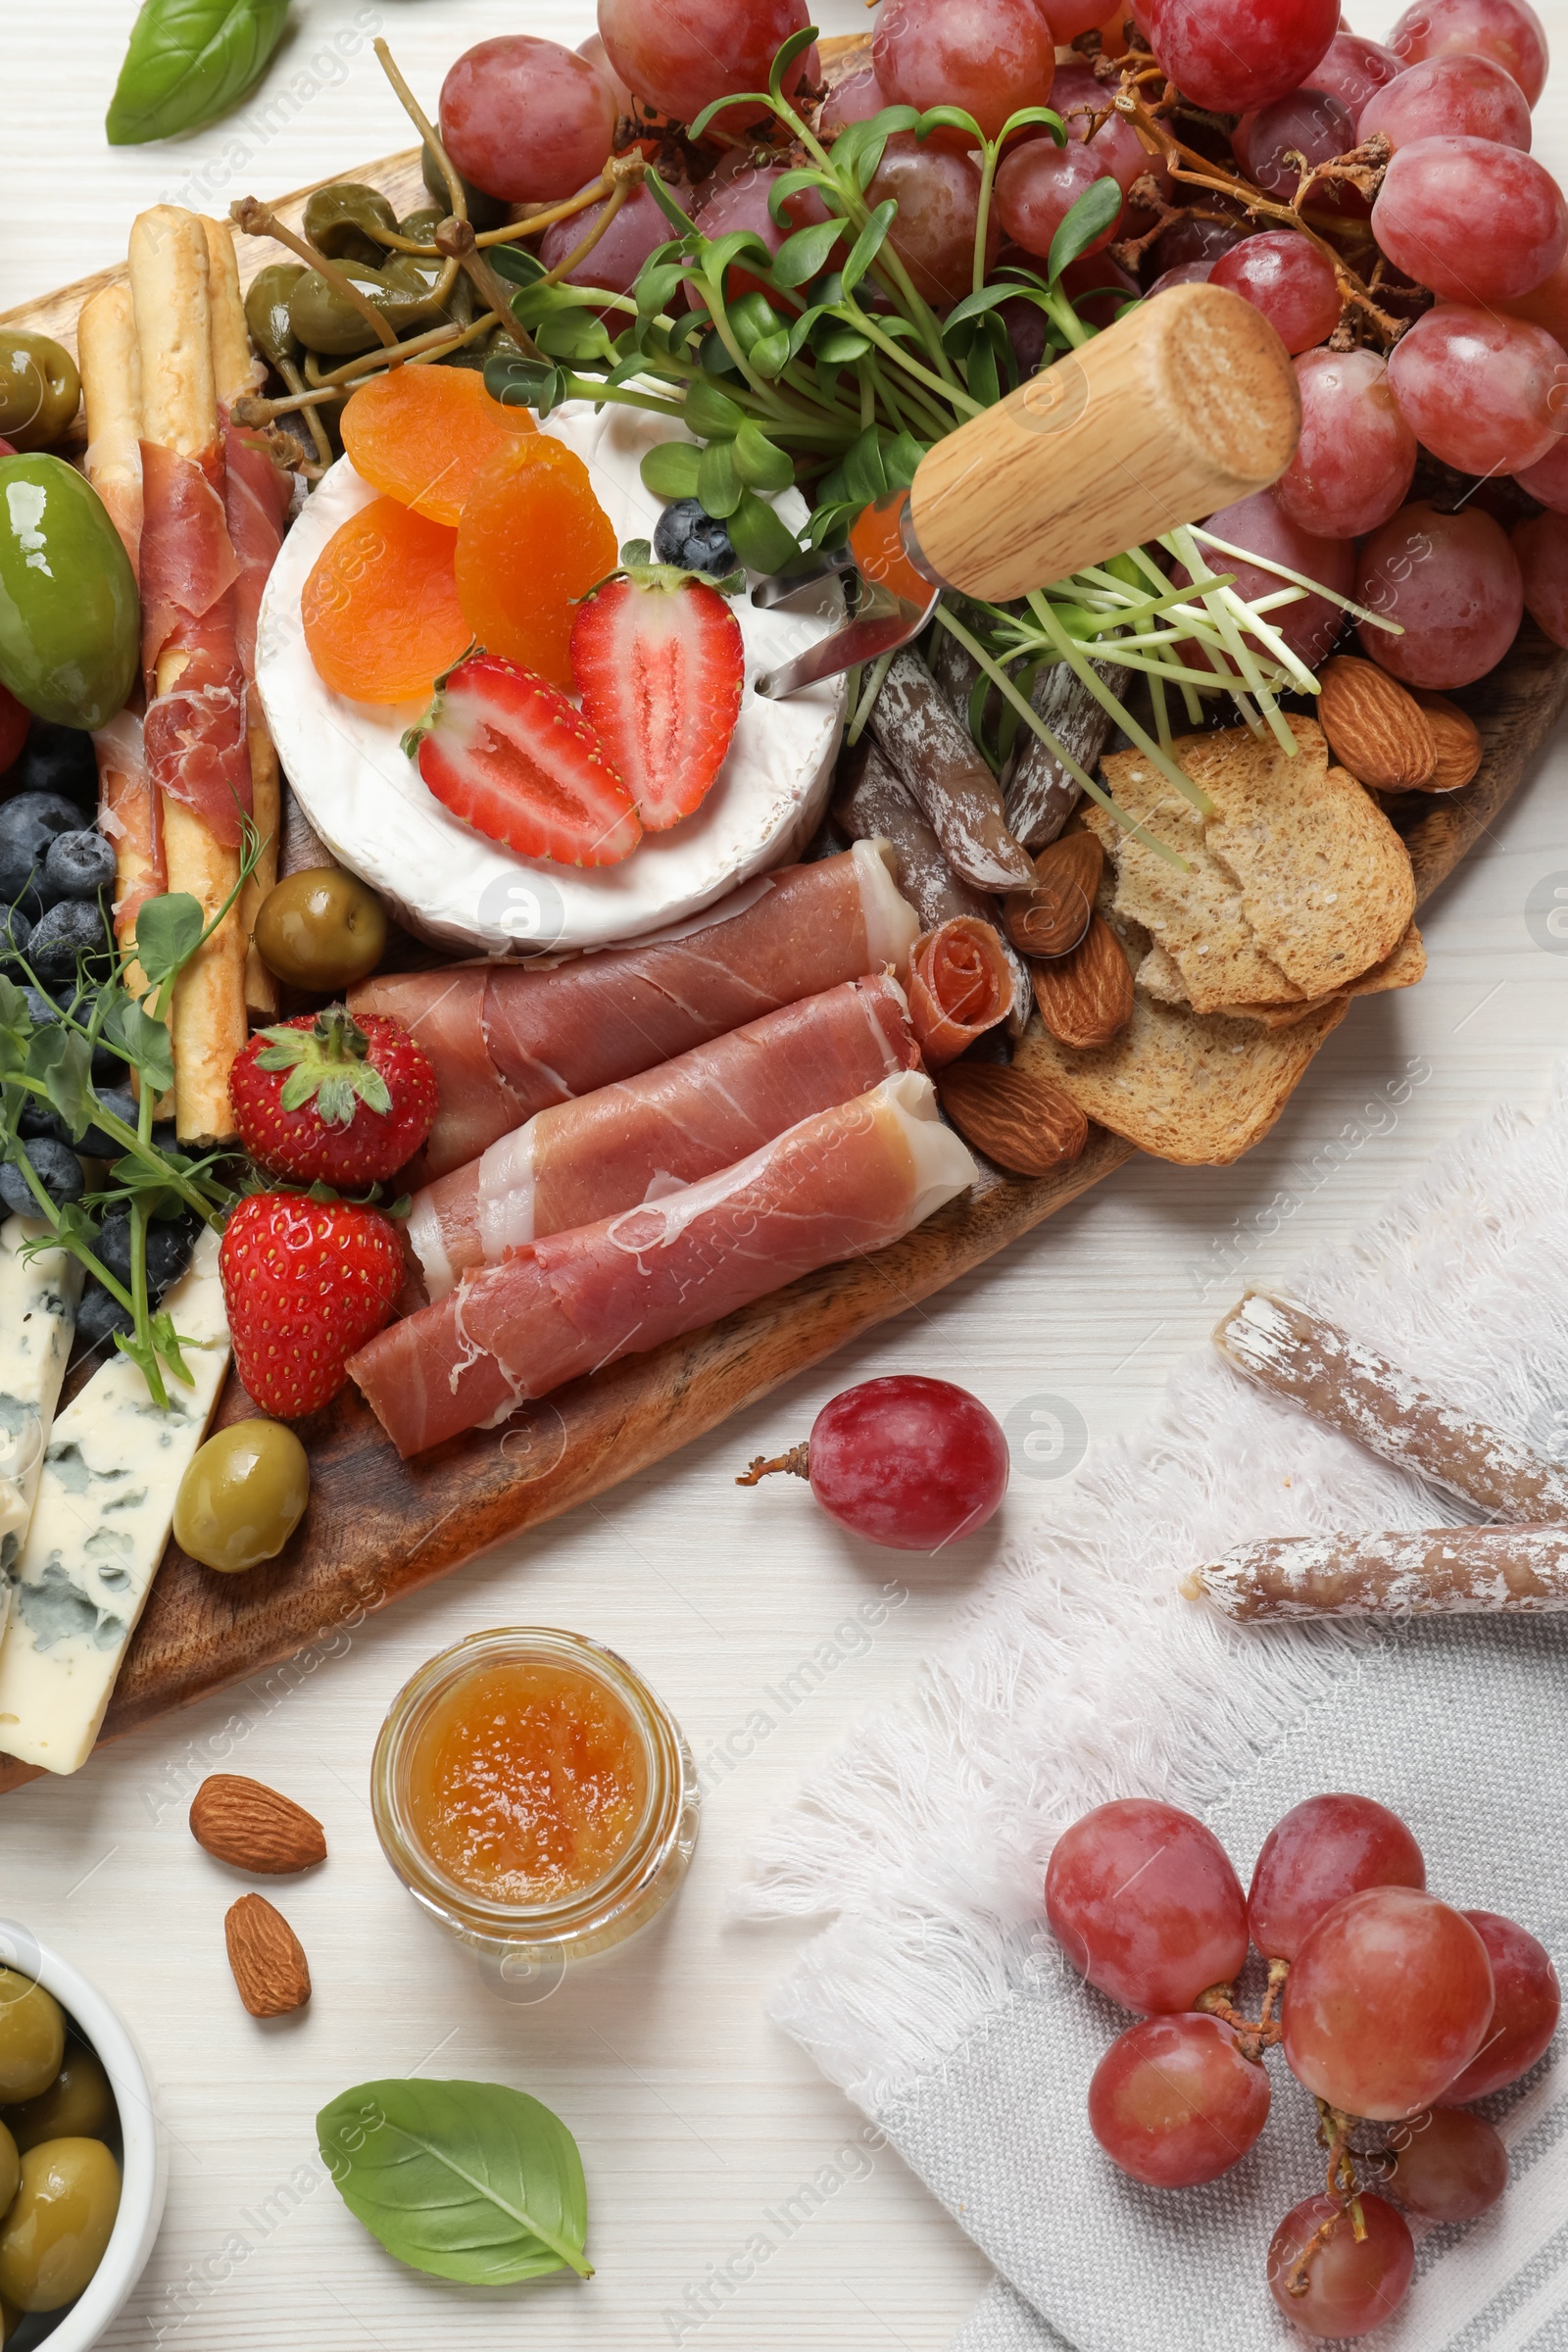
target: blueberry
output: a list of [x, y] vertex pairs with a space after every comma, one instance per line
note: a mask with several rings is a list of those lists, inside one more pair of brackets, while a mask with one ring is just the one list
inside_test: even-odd
[[31, 1096], [25, 1098], [17, 1115], [18, 1133], [28, 1139], [46, 1138], [69, 1146], [71, 1142], [70, 1128], [60, 1114], [39, 1099]]
[[80, 811], [96, 810], [99, 788], [96, 758], [91, 736], [76, 729], [34, 719], [24, 748], [6, 779], [16, 790], [65, 797]]
[[[27, 1159], [56, 1208], [63, 1207], [80, 1199], [85, 1186], [80, 1162], [69, 1147], [49, 1138], [28, 1139], [24, 1147]], [[13, 1213], [35, 1216], [38, 1212], [36, 1199], [18, 1165], [10, 1159], [0, 1166], [0, 1199]]]
[[23, 901], [28, 912], [35, 911], [29, 896], [36, 893], [51, 842], [57, 835], [81, 829], [81, 811], [72, 802], [55, 793], [27, 791], [0, 804], [0, 901], [11, 903]]
[[25, 954], [31, 930], [31, 922], [28, 914], [22, 906], [0, 906], [0, 969], [18, 965], [18, 959]]
[[81, 957], [106, 965], [110, 952], [103, 918], [98, 906], [78, 901], [65, 901], [46, 909], [33, 927], [28, 948], [29, 962], [41, 981], [62, 982], [74, 980]]
[[30, 1019], [35, 1027], [43, 1027], [59, 1023], [62, 1008], [50, 998], [29, 984], [23, 986], [22, 991]]
[[128, 1335], [134, 1328], [134, 1317], [94, 1278], [89, 1277], [83, 1288], [75, 1318], [74, 1335], [77, 1348], [95, 1349], [100, 1347], [112, 1347], [114, 1335], [119, 1331]]
[[723, 577], [738, 568], [738, 560], [723, 523], [708, 515], [697, 498], [687, 498], [668, 505], [659, 519], [654, 536], [654, 554], [660, 563]]
[[95, 829], [82, 829], [57, 835], [50, 845], [44, 865], [43, 894], [48, 901], [71, 900], [93, 901], [102, 890], [113, 891], [117, 872], [116, 856], [112, 844]]
[[[124, 1147], [105, 1130], [91, 1124], [76, 1144], [75, 1149], [86, 1155], [112, 1160], [121, 1157]], [[138, 1113], [136, 1101], [128, 1088], [97, 1087], [99, 1102], [128, 1126], [135, 1129]]]
[[[188, 1212], [171, 1220], [150, 1218], [146, 1230], [146, 1265], [149, 1293], [156, 1298], [186, 1268], [194, 1247], [199, 1220]], [[128, 1288], [130, 1281], [130, 1236], [128, 1211], [121, 1209], [107, 1214], [100, 1229], [97, 1253], [103, 1265]]]

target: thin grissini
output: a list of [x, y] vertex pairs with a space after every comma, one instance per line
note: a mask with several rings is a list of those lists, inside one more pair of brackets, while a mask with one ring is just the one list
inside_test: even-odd
[[1238, 1546], [1217, 1562], [1193, 1570], [1180, 1588], [1189, 1599], [1206, 1598], [1229, 1619], [1255, 1622], [1330, 1617], [1408, 1616], [1427, 1614], [1531, 1614], [1568, 1609], [1568, 1527], [1509, 1526], [1269, 1540]]
[[871, 725], [884, 755], [927, 817], [956, 872], [978, 889], [994, 891], [1027, 889], [1034, 878], [1032, 860], [1008, 828], [1001, 788], [928, 667], [915, 652], [905, 650], [892, 661], [872, 713]]
[[1568, 1522], [1568, 1470], [1543, 1459], [1515, 1438], [1479, 1422], [1428, 1391], [1408, 1373], [1373, 1348], [1290, 1301], [1254, 1291], [1225, 1317], [1213, 1334], [1215, 1346], [1242, 1374], [1387, 1460], [1407, 1469], [1501, 1519], [1522, 1523]]
[[[1059, 836], [1082, 797], [1080, 784], [1051, 748], [1031, 730], [1022, 728], [1018, 756], [1004, 793], [1007, 821], [1017, 840], [1036, 853]], [[1110, 713], [1065, 662], [1044, 668], [1031, 694], [1031, 707], [1061, 748], [1086, 771], [1093, 774], [1111, 728]], [[1131, 672], [1115, 662], [1093, 665], [1111, 695], [1119, 701], [1127, 691]]]
[[134, 570], [138, 564], [143, 513], [141, 380], [140, 352], [129, 284], [117, 280], [84, 303], [77, 320], [77, 346], [88, 440], [83, 459], [83, 471], [102, 501], [124, 545]]

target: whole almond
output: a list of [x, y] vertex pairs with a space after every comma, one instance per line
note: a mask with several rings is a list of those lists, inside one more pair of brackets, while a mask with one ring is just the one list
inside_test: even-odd
[[308, 1869], [326, 1858], [326, 1841], [320, 1822], [292, 1800], [253, 1779], [227, 1774], [209, 1776], [198, 1791], [190, 1808], [189, 1825], [197, 1842], [218, 1859], [258, 1875], [285, 1875]]
[[1042, 1079], [1018, 1068], [957, 1061], [941, 1070], [936, 1082], [943, 1109], [967, 1141], [1000, 1166], [1019, 1175], [1036, 1176], [1078, 1159], [1087, 1143], [1088, 1123], [1085, 1115], [1064, 1092]]
[[253, 2017], [264, 2018], [287, 2014], [305, 2005], [311, 1997], [311, 1978], [303, 1948], [289, 1924], [267, 1899], [253, 1892], [236, 1900], [224, 1918], [225, 1936], [229, 1964], [244, 2006]]
[[1472, 782], [1484, 758], [1484, 746], [1476, 723], [1455, 704], [1443, 696], [1422, 690], [1416, 696], [1436, 745], [1436, 771], [1425, 789], [1434, 793], [1452, 792]]
[[1130, 1022], [1135, 1004], [1132, 971], [1119, 940], [1102, 915], [1095, 913], [1080, 945], [1070, 955], [1032, 966], [1033, 992], [1045, 1025], [1061, 1043], [1086, 1051], [1109, 1043]]
[[1064, 835], [1047, 846], [1036, 858], [1036, 883], [1031, 891], [1008, 894], [1004, 901], [1004, 923], [1011, 943], [1023, 955], [1048, 959], [1066, 955], [1077, 947], [1087, 931], [1102, 877], [1104, 852], [1097, 836], [1085, 831]]
[[1437, 750], [1432, 729], [1415, 696], [1373, 662], [1343, 655], [1329, 662], [1320, 674], [1318, 718], [1338, 762], [1366, 787], [1381, 791], [1420, 790], [1430, 787], [1437, 765]]

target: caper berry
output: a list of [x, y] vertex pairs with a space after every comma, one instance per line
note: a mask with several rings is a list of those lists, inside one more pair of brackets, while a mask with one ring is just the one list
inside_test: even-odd
[[310, 1478], [308, 1456], [297, 1436], [281, 1423], [253, 1418], [221, 1430], [199, 1448], [182, 1478], [173, 1513], [173, 1533], [184, 1550], [205, 1566], [223, 1573], [240, 1573], [277, 1555], [298, 1524], [309, 1498]]
[[444, 208], [439, 205], [413, 211], [398, 223], [400, 233], [409, 240], [432, 246], [436, 231], [448, 216]]
[[291, 323], [289, 306], [294, 289], [306, 273], [303, 264], [273, 264], [263, 270], [252, 282], [245, 303], [247, 324], [253, 342], [271, 367], [277, 368], [297, 357], [300, 345]]
[[[335, 356], [352, 356], [371, 348], [379, 339], [359, 309], [322, 272], [306, 270], [290, 295], [289, 310], [293, 331], [309, 351]], [[447, 314], [430, 298], [437, 268], [415, 257], [393, 254], [380, 269], [355, 263], [341, 265], [341, 273], [380, 312], [396, 334], [416, 332], [441, 322]]]
[[15, 327], [0, 328], [0, 435], [23, 453], [50, 448], [63, 434], [75, 416], [80, 397], [80, 383], [75, 364], [62, 346], [45, 335]]
[[296, 987], [334, 995], [368, 975], [383, 956], [386, 938], [386, 917], [377, 895], [356, 876], [335, 867], [306, 869], [282, 879], [263, 902], [255, 924], [254, 943], [265, 963], [278, 978]]
[[368, 232], [371, 223], [386, 230], [396, 230], [397, 220], [392, 206], [381, 192], [364, 183], [339, 182], [315, 190], [307, 201], [302, 222], [305, 239], [319, 253], [330, 259], [379, 266], [388, 250]]
[[49, 2139], [67, 2136], [106, 2137], [113, 2132], [119, 2116], [104, 2065], [92, 2049], [74, 2039], [67, 2044], [60, 2070], [53, 2082], [35, 2097], [10, 2110], [2, 2119], [22, 2153]]
[[64, 2018], [58, 2003], [45, 1987], [16, 1971], [0, 1967], [0, 2103], [8, 2105], [35, 2097], [52, 2083], [60, 2070], [65, 2044]]
[[23, 2312], [56, 2311], [80, 2294], [99, 2266], [112, 2234], [121, 2196], [121, 2174], [105, 2143], [91, 2137], [63, 2137], [41, 2143], [22, 2157], [20, 2188], [0, 2227], [0, 2297]]

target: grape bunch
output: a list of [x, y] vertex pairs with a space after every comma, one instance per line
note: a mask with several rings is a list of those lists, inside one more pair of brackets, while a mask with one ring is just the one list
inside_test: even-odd
[[[1194, 1816], [1156, 1799], [1111, 1801], [1083, 1816], [1054, 1844], [1044, 1890], [1049, 1924], [1078, 1974], [1140, 2018], [1111, 2043], [1089, 2083], [1088, 2120], [1097, 2142], [1125, 2174], [1151, 2187], [1175, 2190], [1219, 2179], [1255, 2143], [1271, 2109], [1267, 2054], [1275, 2048], [1317, 2104], [1325, 2184], [1283, 2217], [1268, 2249], [1265, 2278], [1277, 2307], [1312, 2338], [1354, 2338], [1384, 2323], [1400, 2303], [1414, 2272], [1414, 2244], [1405, 2215], [1436, 2224], [1469, 2221], [1494, 2206], [1507, 2182], [1507, 2155], [1497, 2132], [1468, 2104], [1517, 2081], [1544, 2053], [1556, 2027], [1561, 1996], [1552, 1961], [1535, 1936], [1499, 1914], [1453, 1908], [1428, 1890], [1421, 1847], [1398, 1816], [1365, 1795], [1329, 1792], [1295, 1806], [1265, 1838], [1247, 1895], [1219, 1840]], [[1267, 1987], [1254, 2020], [1236, 2007], [1236, 1982], [1252, 1947], [1268, 1964]]]

